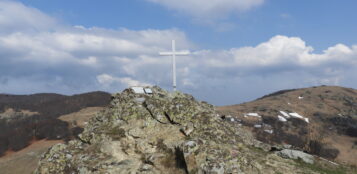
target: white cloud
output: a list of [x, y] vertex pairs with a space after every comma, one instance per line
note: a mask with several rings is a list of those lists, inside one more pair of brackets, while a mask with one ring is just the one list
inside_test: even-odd
[[45, 14], [34, 8], [28, 7], [20, 3], [12, 1], [4, 0], [0, 0], [0, 20], [1, 32], [10, 32], [13, 30], [32, 31], [36, 31], [53, 28], [57, 23], [55, 19]]
[[97, 79], [99, 83], [105, 86], [109, 86], [115, 83], [120, 83], [126, 86], [126, 87], [137, 86], [150, 86], [150, 84], [141, 82], [133, 79], [129, 77], [114, 77], [110, 75], [106, 74], [102, 74], [97, 76]]
[[109, 85], [115, 82], [116, 80], [115, 78], [107, 74], [100, 74], [102, 75], [98, 75], [97, 78], [98, 82], [105, 85]]
[[196, 18], [201, 19], [223, 18], [232, 13], [243, 12], [251, 9], [252, 8], [263, 4], [265, 0], [179, 0], [181, 1], [173, 0], [147, 0], [147, 1], [159, 4], [171, 9], [190, 15]]
[[97, 67], [99, 64], [96, 57], [92, 56], [88, 57], [89, 58], [79, 60], [80, 63], [84, 65], [92, 66], [93, 67]]
[[122, 78], [118, 78], [118, 80], [122, 83], [127, 85], [128, 87], [133, 86], [150, 86], [150, 84], [141, 82], [133, 79], [129, 77], [126, 77]]
[[351, 65], [351, 63], [356, 64], [357, 49], [354, 45], [352, 48], [342, 44], [338, 44], [323, 51], [323, 54], [314, 54], [312, 46], [307, 46], [305, 42], [301, 38], [295, 37], [290, 37], [278, 35], [272, 38], [268, 41], [260, 44], [255, 47], [251, 47], [233, 48], [229, 50], [213, 51], [208, 50], [197, 52], [195, 56], [200, 57], [204, 56], [207, 60], [207, 64], [211, 67], [253, 67], [257, 68], [262, 67], [295, 66], [304, 67], [320, 66], [324, 64], [338, 63], [339, 64]]
[[[232, 104], [248, 100], [280, 89], [304, 87], [323, 84], [357, 86], [353, 74], [357, 74], [357, 46], [349, 46], [342, 44], [337, 44], [317, 54], [304, 40], [298, 37], [276, 36], [255, 46], [240, 47], [223, 50], [195, 50], [196, 46], [186, 37], [185, 33], [177, 29], [159, 30], [141, 30], [137, 31], [126, 29], [113, 30], [101, 28], [87, 28], [79, 26], [74, 27], [56, 23], [55, 20], [35, 9], [27, 7], [19, 3], [5, 2], [17, 9], [24, 8], [23, 16], [41, 16], [49, 21], [41, 23], [25, 19], [25, 17], [12, 18], [15, 12], [4, 13], [0, 10], [0, 16], [12, 19], [5, 23], [0, 23], [0, 92], [13, 93], [51, 92], [68, 93], [76, 93], [94, 90], [106, 90], [112, 92], [117, 92], [129, 86], [146, 85], [158, 85], [167, 89], [171, 89], [171, 57], [159, 57], [157, 52], [170, 50], [171, 39], [176, 39], [179, 49], [190, 49], [192, 52], [191, 56], [177, 57], [178, 89], [191, 93], [200, 98], [216, 104]], [[0, 3], [0, 9], [10, 5]]]

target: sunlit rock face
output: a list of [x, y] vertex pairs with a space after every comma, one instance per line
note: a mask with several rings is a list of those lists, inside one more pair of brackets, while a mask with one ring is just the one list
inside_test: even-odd
[[238, 126], [234, 122], [223, 119], [216, 113], [213, 106], [205, 102], [196, 101], [191, 95], [178, 92], [170, 93], [158, 87], [146, 87], [151, 89], [151, 93], [139, 92], [130, 88], [114, 95], [111, 105], [91, 119], [77, 140], [73, 140], [66, 144], [55, 145], [44, 154], [35, 173], [141, 173], [215, 173], [219, 174], [228, 173], [295, 173], [301, 171], [311, 173], [315, 172], [297, 166], [294, 161], [284, 159], [269, 151], [271, 147], [254, 139], [251, 134]]

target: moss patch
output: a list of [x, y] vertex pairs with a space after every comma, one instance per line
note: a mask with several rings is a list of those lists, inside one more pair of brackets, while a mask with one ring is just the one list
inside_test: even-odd
[[322, 165], [317, 163], [313, 164], [309, 164], [304, 162], [301, 160], [296, 160], [298, 166], [303, 168], [307, 168], [313, 171], [323, 174], [349, 174], [352, 172], [347, 169], [348, 168], [340, 167], [334, 167], [322, 166]]

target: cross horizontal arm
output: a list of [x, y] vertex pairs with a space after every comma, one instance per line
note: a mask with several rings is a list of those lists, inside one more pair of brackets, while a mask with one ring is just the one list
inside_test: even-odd
[[188, 55], [191, 53], [188, 51], [183, 51], [179, 52], [160, 52], [159, 55], [164, 56], [170, 56], [174, 55], [181, 56]]

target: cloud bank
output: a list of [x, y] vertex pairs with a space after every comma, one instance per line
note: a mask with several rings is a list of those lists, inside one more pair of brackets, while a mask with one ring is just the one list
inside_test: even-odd
[[[87, 28], [80, 26], [70, 26], [60, 23], [53, 18], [37, 10], [16, 2], [0, 1], [0, 93], [19, 93], [56, 92], [70, 94], [96, 90], [103, 90], [111, 92], [117, 92], [129, 86], [144, 85], [158, 85], [167, 89], [171, 89], [171, 58], [158, 56], [158, 52], [170, 50], [171, 39], [176, 39], [179, 49], [191, 49], [192, 55], [177, 58], [178, 84], [178, 89], [192, 94], [202, 100], [206, 100], [215, 104], [234, 104], [253, 99], [274, 91], [282, 89], [303, 87], [315, 85], [341, 85], [353, 87], [357, 86], [354, 75], [357, 71], [357, 45], [348, 46], [343, 44], [338, 44], [330, 47], [319, 53], [314, 53], [313, 47], [308, 45], [301, 38], [277, 35], [266, 41], [254, 46], [233, 48], [225, 50], [196, 50], [196, 45], [189, 40], [184, 32], [177, 29], [157, 30], [150, 29], [138, 31], [127, 29], [112, 30], [103, 28]], [[43, 19], [40, 23], [32, 18]], [[16, 16], [19, 10], [23, 11], [21, 15]], [[10, 8], [13, 10], [3, 10]]]

